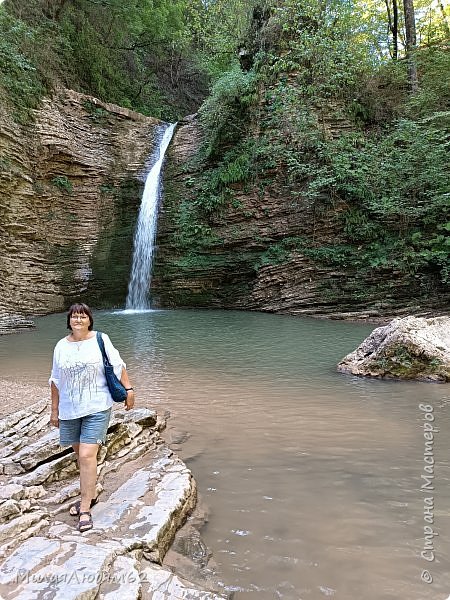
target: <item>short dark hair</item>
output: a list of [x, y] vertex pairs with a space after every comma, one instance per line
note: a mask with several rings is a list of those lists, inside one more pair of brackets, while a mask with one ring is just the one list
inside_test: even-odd
[[88, 329], [90, 332], [93, 328], [93, 324], [94, 322], [92, 312], [88, 305], [81, 303], [72, 304], [68, 310], [67, 317], [67, 328], [71, 330], [70, 319], [73, 313], [84, 314], [88, 316], [90, 321]]

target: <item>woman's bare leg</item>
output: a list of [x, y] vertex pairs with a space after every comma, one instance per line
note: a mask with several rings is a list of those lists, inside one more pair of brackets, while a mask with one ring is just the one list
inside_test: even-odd
[[81, 499], [80, 512], [86, 512], [90, 511], [91, 501], [95, 496], [97, 477], [97, 455], [99, 447], [99, 444], [80, 443], [79, 445], [78, 452], [74, 449], [78, 456], [78, 460], [80, 472], [80, 485]]

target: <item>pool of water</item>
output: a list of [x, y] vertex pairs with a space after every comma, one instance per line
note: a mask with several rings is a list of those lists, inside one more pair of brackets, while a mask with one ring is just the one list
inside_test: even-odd
[[[243, 312], [175, 310], [129, 314], [96, 312], [94, 328], [107, 332], [126, 361], [139, 403], [172, 413], [166, 434], [169, 441], [183, 439], [181, 455], [193, 472], [211, 515], [201, 535], [212, 551], [225, 588], [235, 591], [236, 600], [258, 599], [317, 600], [328, 597], [345, 600], [446, 600], [450, 594], [450, 458], [449, 387], [444, 385], [366, 380], [336, 373], [336, 363], [372, 331], [373, 325]], [[53, 346], [65, 333], [65, 315], [54, 315], [38, 319], [35, 332], [0, 337], [0, 378], [47, 384]], [[425, 449], [424, 423], [433, 417], [433, 442]], [[429, 479], [428, 489], [420, 489], [430, 471], [431, 458], [433, 479]]]

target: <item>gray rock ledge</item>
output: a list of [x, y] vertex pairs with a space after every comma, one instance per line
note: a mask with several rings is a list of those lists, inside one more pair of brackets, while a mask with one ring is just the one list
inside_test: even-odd
[[24, 316], [16, 314], [10, 314], [6, 312], [0, 307], [0, 335], [16, 333], [25, 330], [36, 327], [35, 326], [34, 322], [30, 319]]
[[412, 379], [425, 381], [444, 382], [450, 382], [450, 317], [444, 316], [429, 318], [420, 318], [410, 316], [395, 319], [386, 326], [377, 328], [366, 338], [358, 348], [342, 359], [338, 365], [338, 371], [355, 375], [385, 378]]
[[144, 408], [131, 411], [115, 410], [108, 431], [108, 444], [100, 449], [98, 463], [98, 487], [99, 501], [92, 510], [95, 528], [82, 534], [76, 530], [77, 519], [68, 514], [69, 504], [79, 495], [78, 476], [73, 451], [59, 447], [57, 430], [50, 428], [48, 407], [44, 401], [0, 419], [0, 454], [2, 458], [0, 477], [0, 598], [30, 600], [39, 598], [73, 600], [126, 600], [170, 598], [176, 600], [216, 600], [228, 598], [211, 578], [211, 589], [204, 589], [204, 585], [187, 581], [162, 564], [176, 533], [186, 520], [196, 504], [196, 484], [185, 464], [163, 443], [160, 433], [166, 424], [155, 412]]

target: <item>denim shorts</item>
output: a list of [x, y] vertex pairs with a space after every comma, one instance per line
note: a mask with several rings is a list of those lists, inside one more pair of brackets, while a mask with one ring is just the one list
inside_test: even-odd
[[106, 440], [106, 436], [111, 413], [111, 407], [109, 409], [74, 419], [64, 420], [59, 420], [60, 438], [60, 446], [68, 446], [79, 443], [100, 444], [104, 444]]

